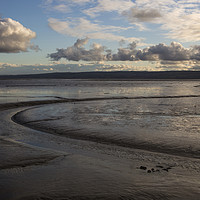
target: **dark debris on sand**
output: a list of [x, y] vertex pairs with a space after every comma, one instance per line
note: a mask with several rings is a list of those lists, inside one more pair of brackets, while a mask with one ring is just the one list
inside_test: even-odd
[[168, 171], [172, 169], [171, 165], [170, 167], [165, 167], [161, 165], [156, 165], [155, 168], [147, 169], [149, 168], [145, 166], [141, 166], [137, 169], [140, 169], [146, 171], [148, 173], [162, 172], [160, 170], [168, 172], [170, 172]]

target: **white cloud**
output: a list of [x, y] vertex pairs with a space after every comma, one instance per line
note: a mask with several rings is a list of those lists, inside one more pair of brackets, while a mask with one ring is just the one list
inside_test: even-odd
[[172, 0], [167, 0], [163, 1], [157, 0], [137, 0], [134, 2], [126, 0], [122, 1], [118, 0], [101, 0], [97, 1], [97, 5], [89, 9], [84, 11], [84, 13], [90, 16], [94, 17], [98, 14], [105, 12], [112, 12], [114, 11], [127, 17], [131, 23], [137, 26], [141, 30], [147, 30], [145, 27], [145, 23], [156, 23], [162, 27], [160, 28], [168, 32], [164, 35], [169, 38], [174, 39], [185, 42], [192, 42], [200, 40], [200, 12], [199, 14], [200, 6], [200, 0], [178, 0], [180, 1]]
[[[149, 10], [149, 11], [153, 9], [157, 10], [162, 15], [151, 22], [151, 16], [143, 21], [144, 22], [148, 22], [149, 18], [149, 22], [156, 23], [159, 25], [161, 25], [161, 29], [167, 31], [165, 35], [167, 37], [171, 39], [175, 39], [179, 41], [186, 42], [191, 42], [200, 41], [200, 15], [199, 11], [200, 7], [200, 1], [194, 0], [178, 0], [180, 1], [172, 0], [167, 0], [163, 1], [157, 0], [138, 0], [135, 2], [138, 9], [139, 8], [145, 10]], [[128, 19], [133, 22], [137, 20], [137, 16], [128, 14]], [[131, 8], [134, 9], [136, 8]]]
[[97, 5], [91, 8], [84, 11], [84, 13], [92, 17], [94, 17], [100, 13], [103, 12], [110, 12], [115, 11], [119, 13], [123, 13], [122, 12], [127, 10], [131, 8], [135, 5], [131, 0], [98, 0], [97, 3]]
[[108, 40], [119, 41], [123, 40], [128, 41], [136, 41], [140, 42], [144, 39], [142, 38], [128, 37], [124, 37], [124, 36], [117, 34], [121, 31], [127, 30], [131, 28], [130, 27], [110, 26], [100, 25], [96, 23], [92, 23], [92, 22], [86, 19], [82, 18], [74, 19], [70, 19], [63, 21], [54, 18], [50, 18], [49, 20], [49, 24], [50, 28], [51, 28], [59, 33], [66, 35], [69, 35], [73, 37], [82, 38], [87, 37], [91, 39], [99, 39]]
[[6, 69], [4, 68], [8, 67], [17, 67], [21, 66], [17, 64], [5, 63], [0, 63], [0, 68]]
[[[80, 4], [92, 2], [95, 2], [92, 0], [73, 0], [75, 3]], [[69, 2], [69, 0], [65, 0], [68, 2]], [[71, 0], [70, 1], [71, 3]]]
[[55, 5], [53, 8], [54, 10], [65, 13], [72, 11], [71, 10], [68, 6], [64, 4], [59, 4], [61, 5]]
[[159, 62], [156, 68], [156, 69], [163, 70], [200, 70], [200, 61], [188, 60], [190, 61], [163, 61]]
[[45, 64], [27, 65], [15, 65], [7, 63], [0, 63], [0, 71], [1, 75], [12, 74], [35, 74], [42, 73], [63, 72], [73, 72], [94, 71], [123, 71], [144, 70], [148, 70], [150, 71], [155, 70], [155, 67], [152, 65], [145, 66], [144, 62], [137, 65], [135, 63], [129, 62], [124, 62], [122, 63], [118, 62], [117, 64], [112, 62], [93, 62], [87, 63], [89, 62], [77, 63], [61, 63], [55, 62], [55, 63], [44, 65]]
[[84, 5], [86, 3], [91, 3], [94, 1], [90, 0], [72, 0], [74, 1], [68, 0], [43, 0], [42, 7], [46, 9], [48, 11], [58, 11], [62, 13], [67, 13], [73, 10], [72, 9], [72, 8], [77, 6], [78, 5]]
[[173, 13], [168, 13], [168, 16], [166, 16], [165, 21], [164, 21], [162, 26], [160, 27], [164, 30], [168, 30], [170, 31], [166, 34], [168, 38], [170, 38], [184, 41], [185, 42], [191, 42], [200, 41], [200, 18], [200, 14], [198, 13], [190, 14], [184, 15], [186, 14], [182, 14], [175, 12], [171, 12]]
[[[76, 0], [72, 1], [68, 0], [45, 0], [45, 6], [51, 9], [64, 13], [71, 12], [74, 20], [68, 19], [64, 21], [60, 19], [55, 20], [54, 18], [49, 19], [49, 24], [52, 29], [60, 33], [75, 37], [89, 37], [95, 39], [120, 40], [126, 38], [123, 34], [117, 34], [117, 32], [124, 30], [125, 32], [125, 28], [119, 27], [114, 27], [106, 25], [101, 25], [105, 22], [95, 23], [91, 20], [97, 19], [97, 17], [102, 17], [104, 13], [115, 13], [116, 18], [121, 19], [118, 17], [127, 18], [133, 30], [137, 28], [141, 31], [151, 30], [151, 24], [157, 24], [158, 32], [161, 31], [164, 37], [183, 42], [195, 42], [200, 41], [200, 12], [199, 14], [200, 6], [200, 0], [135, 0], [136, 1], [128, 0]], [[77, 9], [79, 9], [78, 15], [82, 17], [77, 18]], [[133, 31], [133, 40], [135, 40], [134, 33]]]
[[142, 61], [134, 62], [126, 61], [128, 62], [96, 62], [90, 63], [86, 62], [80, 63], [56, 63], [48, 64], [22, 65], [18, 65], [6, 63], [0, 63], [0, 73], [1, 75], [22, 74], [36, 74], [41, 73], [64, 72], [72, 72], [95, 71], [145, 71], [178, 70], [200, 70], [200, 61], [166, 61], [146, 62]]
[[12, 19], [8, 18], [4, 19], [0, 19], [0, 52], [3, 53], [15, 53], [28, 51], [28, 48], [38, 51], [39, 49], [39, 47], [35, 45], [30, 43], [30, 40], [36, 37], [36, 33], [25, 27], [23, 25], [16, 21]]

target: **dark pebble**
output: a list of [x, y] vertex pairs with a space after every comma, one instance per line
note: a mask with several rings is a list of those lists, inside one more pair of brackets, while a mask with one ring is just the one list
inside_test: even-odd
[[168, 170], [173, 169], [170, 167], [165, 168]]
[[159, 165], [155, 166], [158, 168], [163, 168], [163, 166]]
[[168, 172], [168, 169], [164, 169], [166, 168], [162, 169], [163, 170]]
[[151, 170], [148, 170], [147, 173], [151, 173]]
[[144, 166], [140, 166], [140, 169], [145, 170], [148, 168]]

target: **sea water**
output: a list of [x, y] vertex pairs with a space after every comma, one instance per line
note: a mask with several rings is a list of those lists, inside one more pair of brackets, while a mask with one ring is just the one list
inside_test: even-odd
[[200, 91], [200, 81], [111, 81], [101, 80], [97, 81], [93, 80], [79, 80], [57, 79], [21, 79], [17, 80], [0, 80], [0, 103], [10, 102], [30, 100], [38, 100], [46, 98], [55, 98], [59, 97], [70, 98], [85, 98], [92, 97], [90, 98], [101, 97], [129, 97], [146, 96], [144, 97], [153, 96], [157, 96], [194, 95], [198, 95]]

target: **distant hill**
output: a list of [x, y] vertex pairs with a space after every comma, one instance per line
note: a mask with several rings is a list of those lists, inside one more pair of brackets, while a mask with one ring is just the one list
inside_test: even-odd
[[69, 72], [57, 73], [34, 74], [22, 75], [2, 75], [1, 74], [0, 79], [48, 79], [98, 79], [106, 80], [104, 79], [113, 80], [161, 80], [168, 79], [166, 80], [173, 79], [200, 79], [200, 71], [158, 71], [154, 72], [140, 71], [117, 71], [115, 72], [79, 72], [73, 73]]

